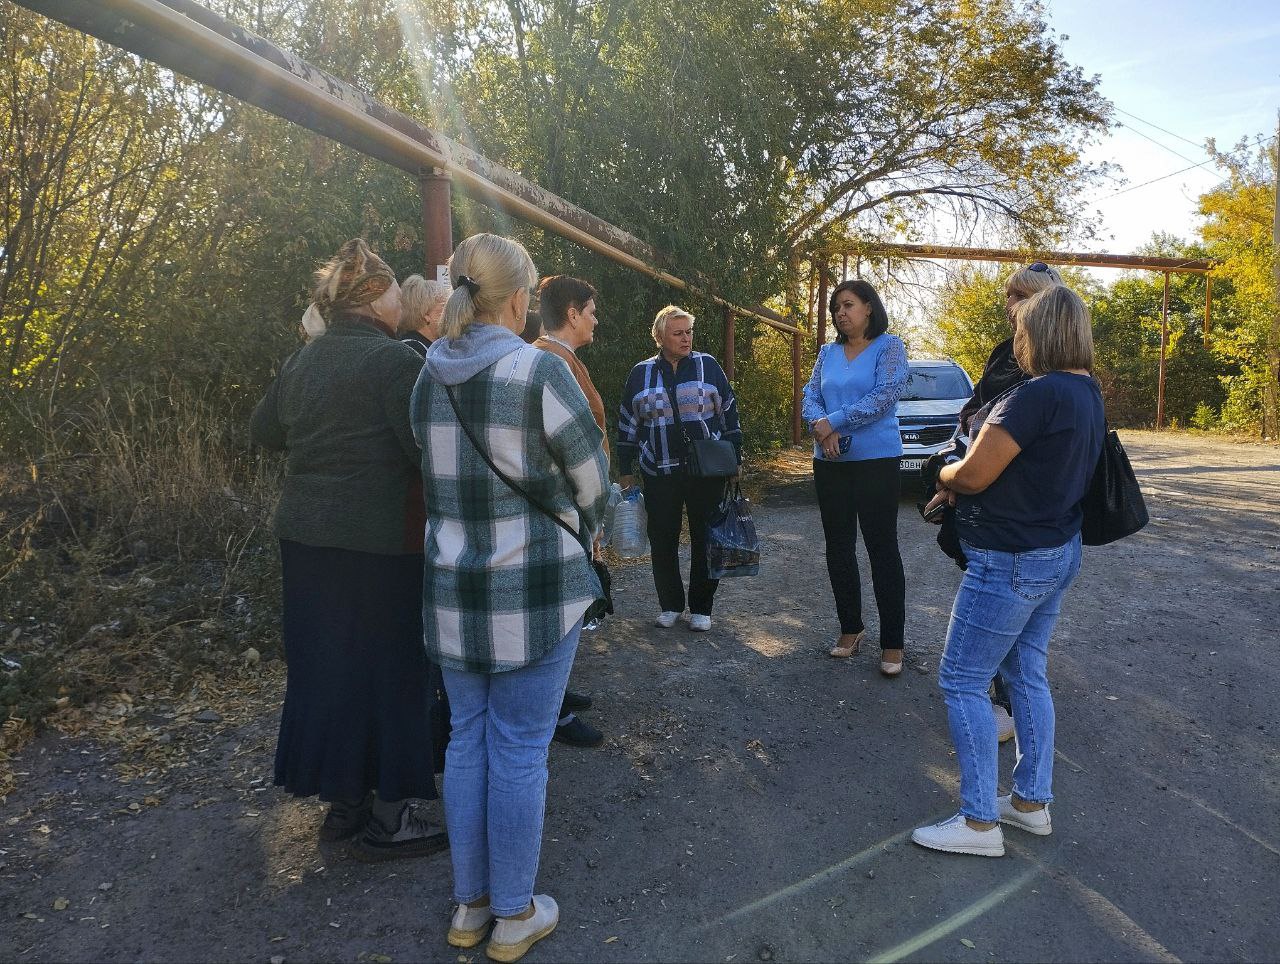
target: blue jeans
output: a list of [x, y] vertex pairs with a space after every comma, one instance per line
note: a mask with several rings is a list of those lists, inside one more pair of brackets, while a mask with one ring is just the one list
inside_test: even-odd
[[489, 894], [492, 911], [501, 917], [522, 913], [530, 904], [539, 863], [545, 808], [548, 750], [580, 637], [582, 620], [542, 658], [520, 669], [492, 674], [443, 669], [444, 684], [450, 701], [452, 732], [446, 755], [443, 798], [455, 880], [455, 899], [464, 904]]
[[988, 689], [997, 672], [1008, 688], [1017, 743], [1017, 759], [1013, 774], [1013, 792], [1027, 802], [1051, 802], [1055, 715], [1047, 677], [1047, 646], [1065, 594], [1079, 572], [1081, 557], [1080, 535], [1060, 547], [1010, 553], [962, 544], [969, 563], [954, 603], [939, 675], [960, 770], [961, 814], [978, 821], [998, 821], [997, 794], [998, 768], [998, 736]]

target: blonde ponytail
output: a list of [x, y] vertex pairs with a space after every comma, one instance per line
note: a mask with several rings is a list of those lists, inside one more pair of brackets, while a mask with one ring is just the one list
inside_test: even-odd
[[526, 249], [517, 242], [493, 234], [478, 234], [464, 240], [455, 250], [449, 262], [449, 273], [453, 290], [445, 306], [442, 322], [442, 337], [453, 339], [462, 337], [474, 323], [498, 323], [501, 311], [514, 293], [523, 287], [531, 287], [536, 281], [536, 269]]

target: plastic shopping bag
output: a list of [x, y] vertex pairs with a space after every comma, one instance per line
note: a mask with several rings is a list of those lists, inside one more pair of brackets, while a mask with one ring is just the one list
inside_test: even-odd
[[650, 548], [647, 533], [647, 514], [645, 508], [643, 495], [638, 487], [633, 487], [624, 493], [614, 512], [611, 545], [615, 552], [623, 559], [639, 558], [649, 554]]
[[708, 523], [707, 558], [709, 578], [716, 579], [755, 575], [759, 573], [760, 543], [750, 511], [749, 500], [743, 497], [736, 482], [732, 487], [727, 487], [724, 498]]

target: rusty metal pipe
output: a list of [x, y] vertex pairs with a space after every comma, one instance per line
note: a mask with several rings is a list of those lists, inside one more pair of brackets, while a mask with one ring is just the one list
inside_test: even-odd
[[675, 288], [686, 290], [785, 332], [799, 331], [770, 308], [739, 306], [714, 293], [706, 279], [686, 280], [661, 267], [662, 254], [633, 236], [388, 107], [362, 91], [220, 17], [192, 0], [15, 0], [20, 5], [141, 56], [416, 175], [433, 167], [448, 173], [460, 189], [477, 200], [540, 227]]

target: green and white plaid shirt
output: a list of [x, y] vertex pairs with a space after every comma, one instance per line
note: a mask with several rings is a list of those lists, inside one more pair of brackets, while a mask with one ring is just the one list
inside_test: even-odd
[[[538, 660], [565, 636], [594, 600], [599, 584], [582, 545], [498, 478], [477, 452], [458, 422], [443, 385], [433, 379], [427, 366], [420, 377], [411, 402], [412, 427], [420, 447], [427, 513], [423, 607], [425, 648], [428, 656], [447, 668], [492, 674], [519, 668]], [[607, 463], [602, 446], [603, 437], [580, 388], [562, 358], [522, 345], [453, 389], [463, 417], [496, 466], [574, 529], [593, 535], [601, 523], [607, 492]]]

